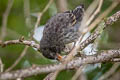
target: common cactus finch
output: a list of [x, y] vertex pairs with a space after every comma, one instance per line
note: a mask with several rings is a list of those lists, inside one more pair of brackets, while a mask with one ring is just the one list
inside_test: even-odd
[[63, 51], [67, 43], [68, 44], [72, 42], [76, 42], [76, 41], [80, 36], [79, 29], [84, 13], [84, 5], [80, 4], [82, 5], [77, 6], [74, 10], [67, 11], [62, 13], [59, 13], [54, 16], [50, 19], [48, 21], [45, 26], [43, 33], [43, 36], [40, 42], [40, 50], [43, 55], [47, 58], [52, 59], [61, 60], [62, 58], [61, 54], [60, 56], [61, 52], [62, 51]]

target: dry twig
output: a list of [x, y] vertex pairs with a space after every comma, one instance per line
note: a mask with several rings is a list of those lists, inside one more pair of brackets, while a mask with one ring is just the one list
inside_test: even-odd
[[8, 4], [4, 14], [3, 13], [2, 23], [1, 36], [1, 40], [5, 40], [4, 39], [6, 35], [6, 30], [8, 18], [9, 14], [13, 4], [14, 0], [8, 0]]
[[103, 0], [100, 0], [99, 3], [99, 5], [95, 12], [93, 14], [86, 23], [86, 26], [88, 26], [92, 21], [95, 17], [100, 11], [103, 3]]
[[76, 73], [74, 75], [71, 80], [77, 80], [77, 78], [81, 75], [82, 71], [86, 66], [85, 65], [87, 64], [80, 66], [79, 69], [77, 69]]
[[30, 1], [28, 0], [24, 0], [24, 14], [26, 26], [30, 28], [32, 27], [31, 19], [30, 12]]
[[120, 65], [120, 63], [117, 63], [113, 64], [113, 65], [109, 71], [108, 71], [99, 78], [99, 80], [105, 80], [112, 75], [115, 71]]
[[[48, 4], [46, 6], [43, 10], [43, 11], [38, 13], [37, 21], [35, 25], [34, 30], [37, 29], [37, 28], [40, 23], [41, 18], [42, 16], [47, 10], [53, 1], [54, 0], [49, 0]], [[34, 33], [33, 32], [33, 34], [34, 34]]]
[[3, 65], [2, 61], [0, 57], [0, 73], [3, 72], [4, 68], [4, 63]]
[[30, 46], [34, 48], [39, 49], [40, 48], [39, 44], [37, 44], [33, 41], [25, 40], [19, 41], [21, 40], [8, 40], [10, 41], [6, 41], [4, 42], [0, 41], [0, 46], [4, 47], [10, 45], [18, 44]]
[[7, 72], [13, 69], [21, 60], [25, 55], [27, 50], [29, 46], [25, 46], [25, 47], [21, 54], [16, 60], [9, 68], [4, 71]]

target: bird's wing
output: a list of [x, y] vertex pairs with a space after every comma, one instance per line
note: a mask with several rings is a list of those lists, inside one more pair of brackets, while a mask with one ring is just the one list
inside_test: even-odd
[[[43, 34], [44, 37], [48, 37], [46, 38], [53, 44], [55, 43], [56, 44], [58, 43], [59, 45], [59, 42], [65, 44], [75, 41], [79, 34], [78, 33], [78, 27], [81, 25], [77, 25], [78, 24], [77, 23], [81, 21], [83, 16], [83, 10], [82, 6], [78, 6], [78, 7], [71, 11], [67, 11], [62, 13], [59, 13], [52, 17], [46, 24]], [[76, 25], [78, 26], [76, 28]]]

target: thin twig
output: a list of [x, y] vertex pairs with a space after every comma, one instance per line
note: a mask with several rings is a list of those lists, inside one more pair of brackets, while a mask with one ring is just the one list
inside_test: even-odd
[[84, 24], [89, 20], [89, 19], [92, 14], [93, 14], [97, 7], [99, 3], [99, 0], [94, 0], [89, 6], [85, 12], [84, 17], [83, 15], [83, 20], [82, 21], [79, 29], [80, 33], [81, 33], [85, 34], [82, 32], [86, 31], [84, 29], [88, 26]]
[[29, 46], [25, 46], [25, 47], [21, 54], [16, 60], [9, 68], [4, 71], [7, 72], [13, 69], [21, 60], [25, 55]]
[[71, 80], [77, 80], [77, 78], [81, 75], [82, 71], [86, 66], [85, 65], [81, 66], [80, 66], [79, 70], [78, 68], [75, 74], [74, 75]]
[[110, 61], [116, 62], [120, 62], [120, 58], [115, 58]]
[[43, 80], [53, 80], [52, 77], [54, 74], [54, 72], [52, 72], [48, 74]]
[[40, 47], [38, 43], [37, 45], [34, 41], [26, 40], [21, 40], [23, 41], [17, 40], [8, 40], [10, 41], [6, 41], [4, 42], [0, 41], [0, 46], [5, 47], [6, 46], [16, 44], [14, 45], [18, 44], [30, 46], [34, 48], [39, 49]]
[[105, 80], [112, 75], [115, 71], [120, 65], [120, 63], [115, 63], [111, 68], [111, 69], [104, 74], [98, 79], [100, 80]]
[[[46, 6], [43, 10], [43, 11], [38, 13], [37, 21], [35, 25], [34, 30], [37, 29], [37, 28], [40, 23], [41, 18], [42, 16], [47, 10], [53, 1], [54, 0], [49, 0], [48, 4]], [[34, 33], [33, 32], [33, 34], [34, 34]]]
[[31, 28], [32, 26], [31, 22], [30, 9], [30, 1], [28, 0], [24, 0], [24, 14], [26, 25], [27, 27]]
[[0, 73], [3, 72], [4, 68], [4, 65], [0, 57]]
[[100, 11], [103, 3], [103, 0], [100, 0], [99, 3], [99, 5], [95, 12], [93, 14], [86, 23], [86, 26], [88, 26], [92, 21], [95, 17]]
[[6, 9], [3, 15], [2, 22], [1, 37], [1, 40], [5, 40], [4, 39], [6, 35], [6, 30], [8, 18], [9, 14], [13, 4], [14, 0], [8, 0], [8, 4]]

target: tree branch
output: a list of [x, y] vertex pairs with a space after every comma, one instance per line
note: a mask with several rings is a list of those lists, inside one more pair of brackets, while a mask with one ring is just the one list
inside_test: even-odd
[[4, 42], [0, 41], [0, 46], [4, 47], [10, 45], [16, 44], [27, 45], [37, 49], [38, 51], [40, 47], [38, 43], [37, 45], [34, 41], [24, 40], [8, 40], [10, 41], [6, 41]]
[[[76, 58], [74, 59], [67, 64], [64, 68], [65, 69], [72, 69], [78, 67], [82, 66], [80, 65], [88, 64], [92, 64], [104, 62], [110, 62], [111, 60], [112, 59], [118, 57], [120, 57], [120, 50], [107, 50], [109, 51], [104, 51], [100, 53], [99, 53], [96, 55], [88, 56], [81, 58], [82, 57]], [[37, 66], [33, 66], [29, 68], [19, 70], [8, 72], [6, 72], [0, 73], [0, 79], [4, 80], [9, 79], [23, 78], [26, 77], [39, 74], [52, 72], [58, 70], [61, 64], [60, 62], [59, 64], [47, 65]]]

